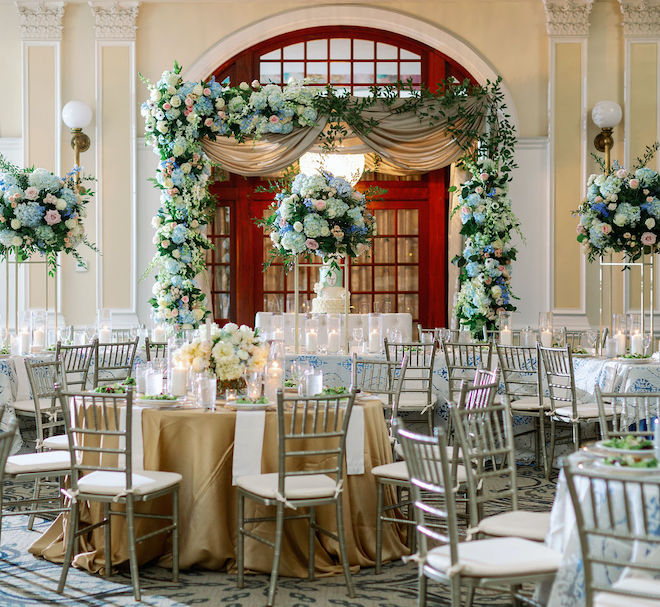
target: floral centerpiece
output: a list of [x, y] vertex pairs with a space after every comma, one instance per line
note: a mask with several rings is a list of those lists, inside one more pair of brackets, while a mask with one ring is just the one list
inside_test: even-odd
[[631, 263], [640, 258], [643, 253], [650, 253], [657, 243], [660, 233], [660, 177], [656, 171], [642, 166], [631, 172], [615, 164], [614, 168], [611, 172], [590, 176], [587, 183], [587, 198], [575, 212], [579, 217], [577, 240], [585, 247], [590, 262], [608, 252], [622, 252]]
[[195, 373], [210, 371], [216, 376], [220, 391], [229, 388], [242, 388], [246, 385], [243, 377], [246, 372], [263, 370], [267, 361], [268, 347], [259, 340], [257, 330], [244, 325], [239, 326], [233, 323], [229, 323], [220, 329], [212, 328], [210, 341], [202, 338], [197, 338], [193, 342], [186, 344], [173, 353], [173, 362], [192, 369]]
[[324, 172], [317, 175], [299, 174], [275, 196], [275, 200], [271, 206], [271, 214], [259, 223], [270, 232], [273, 248], [271, 260], [280, 256], [288, 265], [292, 264], [296, 256], [300, 254], [320, 256], [325, 260], [337, 257], [357, 257], [369, 250], [376, 228], [375, 219], [367, 206], [367, 196], [355, 190], [345, 179]]
[[13, 251], [19, 261], [27, 260], [34, 252], [46, 256], [52, 270], [56, 265], [56, 255], [61, 252], [73, 255], [81, 265], [85, 263], [76, 249], [82, 242], [94, 250], [94, 246], [86, 240], [83, 220], [87, 215], [85, 207], [91, 198], [91, 192], [77, 183], [79, 168], [61, 178], [44, 169], [21, 169], [0, 156], [0, 240], [0, 257], [5, 258]]
[[496, 161], [487, 157], [480, 157], [475, 162], [465, 161], [465, 165], [473, 177], [461, 185], [458, 203], [453, 212], [459, 212], [462, 225], [460, 233], [465, 237], [463, 251], [451, 261], [460, 267], [459, 278], [461, 286], [457, 299], [455, 314], [461, 323], [468, 326], [473, 334], [481, 331], [483, 327], [494, 330], [499, 312], [517, 310], [512, 300], [510, 265], [516, 258], [517, 251], [512, 242], [512, 232], [520, 232], [519, 223], [512, 210], [508, 190], [509, 175], [499, 167]]

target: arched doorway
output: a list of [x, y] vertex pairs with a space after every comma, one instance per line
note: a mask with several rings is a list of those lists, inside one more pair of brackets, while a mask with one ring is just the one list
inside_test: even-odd
[[[375, 173], [365, 175], [359, 188], [377, 185], [388, 190], [383, 200], [373, 205], [379, 226], [372, 253], [351, 266], [352, 305], [357, 309], [410, 312], [415, 320], [427, 326], [440, 326], [446, 322], [448, 173], [446, 169], [423, 175], [400, 178]], [[372, 28], [326, 26], [286, 33], [248, 48], [219, 67], [214, 74], [219, 81], [229, 78], [233, 84], [258, 79], [263, 83], [284, 83], [291, 77], [312, 77], [320, 87], [327, 83], [356, 95], [367, 95], [370, 86], [382, 86], [399, 80], [410, 81], [415, 86], [425, 83], [431, 90], [442, 79], [452, 76], [460, 80], [471, 77], [464, 68], [438, 51], [410, 38]], [[271, 243], [253, 223], [253, 218], [261, 216], [271, 200], [271, 195], [254, 192], [260, 181], [231, 175], [211, 186], [217, 201], [217, 212], [210, 236], [216, 247], [208, 264], [215, 319], [252, 324], [256, 311], [264, 309], [287, 311], [291, 309], [292, 281], [285, 276], [281, 266], [275, 265], [262, 274], [261, 267]], [[303, 298], [313, 296], [314, 271], [307, 271], [303, 278]]]

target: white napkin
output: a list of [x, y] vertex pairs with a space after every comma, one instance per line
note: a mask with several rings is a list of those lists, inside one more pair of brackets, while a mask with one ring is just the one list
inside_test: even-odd
[[261, 463], [263, 446], [266, 412], [262, 411], [237, 411], [236, 416], [232, 474], [232, 485], [236, 485], [236, 479], [242, 476], [261, 474]]
[[364, 474], [364, 409], [360, 406], [355, 404], [352, 411], [347, 430], [346, 441], [346, 449], [345, 453], [347, 473], [349, 475], [355, 475]]
[[[131, 439], [132, 457], [132, 464], [133, 472], [144, 470], [144, 455], [142, 425], [142, 414], [144, 407], [140, 407], [134, 405], [132, 409], [132, 435]], [[126, 408], [121, 406], [120, 411], [120, 421], [119, 419], [120, 430], [126, 429]], [[118, 467], [123, 467], [125, 464], [125, 455], [118, 455]], [[122, 436], [120, 440], [120, 448], [124, 448], [124, 440]]]

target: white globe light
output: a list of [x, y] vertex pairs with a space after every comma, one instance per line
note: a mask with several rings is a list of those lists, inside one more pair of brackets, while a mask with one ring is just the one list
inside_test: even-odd
[[309, 152], [302, 155], [299, 160], [300, 171], [306, 175], [319, 174], [323, 171], [328, 172], [337, 177], [342, 177], [353, 186], [360, 180], [365, 166], [365, 158], [363, 154], [355, 154], [333, 153], [321, 154]]
[[601, 101], [596, 104], [592, 110], [592, 121], [600, 128], [614, 128], [619, 124], [622, 118], [622, 109], [615, 101]]
[[79, 128], [84, 128], [89, 125], [92, 119], [92, 110], [88, 105], [81, 101], [74, 100], [67, 103], [62, 109], [62, 119], [67, 126], [72, 129]]

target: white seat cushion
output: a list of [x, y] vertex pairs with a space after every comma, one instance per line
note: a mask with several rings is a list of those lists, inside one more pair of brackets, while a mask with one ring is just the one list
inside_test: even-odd
[[69, 445], [68, 442], [68, 436], [65, 434], [61, 435], [57, 435], [45, 438], [42, 443], [43, 447], [47, 449], [54, 450], [68, 450]]
[[[318, 474], [319, 475], [293, 476], [285, 478], [285, 498], [290, 499], [314, 499], [334, 496], [336, 488], [336, 481], [326, 475]], [[247, 475], [238, 478], [236, 483], [238, 487], [267, 499], [276, 499], [278, 487], [278, 473]]]
[[[577, 405], [578, 418], [595, 418], [599, 417], [598, 405], [595, 403], [581, 403]], [[572, 406], [566, 406], [555, 409], [555, 417], [569, 420], [572, 418], [573, 414]], [[613, 415], [613, 410], [610, 405], [606, 405], [605, 408], [606, 415]]]
[[[409, 476], [406, 462], [402, 461], [382, 465], [375, 467], [371, 470], [372, 474], [377, 477], [386, 478], [403, 481], [409, 481]], [[462, 465], [458, 465], [456, 470], [457, 480], [459, 484], [466, 482], [466, 473], [465, 469]]]
[[[122, 472], [100, 471], [95, 471], [80, 478], [78, 482], [78, 487], [81, 493], [104, 495], [121, 495], [126, 489], [126, 474]], [[142, 495], [159, 491], [178, 484], [183, 478], [179, 473], [156, 471], [141, 471], [132, 473], [133, 494]]]
[[536, 512], [520, 510], [505, 512], [482, 519], [478, 526], [479, 531], [485, 534], [494, 536], [513, 537], [517, 537], [527, 539], [534, 541], [544, 541], [550, 526], [550, 512]]
[[[537, 396], [526, 396], [514, 400], [510, 401], [510, 406], [512, 410], [534, 411], [538, 411], [540, 409], [539, 400]], [[544, 409], [549, 409], [549, 402], [544, 401]]]
[[[562, 559], [562, 555], [540, 543], [518, 538], [505, 537], [463, 542], [458, 545], [459, 561], [461, 568], [461, 575], [472, 577], [502, 577], [549, 573], [556, 571]], [[433, 568], [444, 572], [450, 567], [449, 544], [431, 550], [427, 555], [427, 563]]]
[[10, 475], [39, 472], [46, 472], [62, 470], [67, 471], [70, 469], [70, 457], [68, 451], [45, 451], [47, 452], [34, 453], [10, 456], [7, 461], [5, 472]]
[[[15, 401], [9, 404], [14, 408], [15, 411], [19, 412], [36, 414], [34, 402], [32, 399]], [[51, 409], [51, 399], [45, 398], [40, 400], [40, 408], [45, 409]]]
[[652, 605], [658, 605], [660, 600], [660, 580], [637, 577], [626, 577], [615, 582], [612, 587], [633, 592], [644, 592], [657, 595], [658, 599], [653, 599], [627, 596], [605, 592], [596, 593], [594, 597], [594, 607], [620, 607], [624, 605], [627, 607], [649, 607]]
[[[398, 408], [402, 411], [422, 411], [428, 404], [428, 398], [426, 394], [419, 392], [418, 393], [412, 392], [402, 392], [400, 396]], [[437, 397], [433, 392], [432, 395], [432, 404], [435, 404]]]

